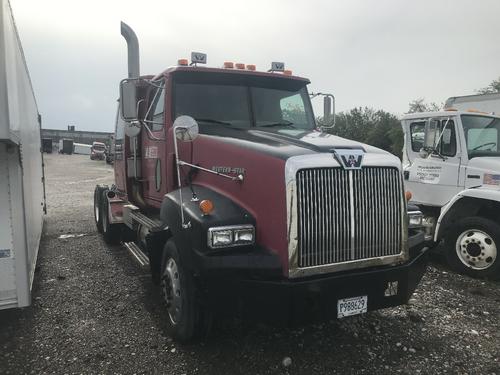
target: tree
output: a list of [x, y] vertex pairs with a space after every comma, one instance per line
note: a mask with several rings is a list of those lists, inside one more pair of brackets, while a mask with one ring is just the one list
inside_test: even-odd
[[[371, 145], [383, 149], [401, 157], [403, 145], [403, 132], [398, 118], [393, 114], [380, 110], [375, 110], [367, 107], [363, 108], [359, 107], [337, 114], [335, 127], [328, 129], [329, 133]], [[318, 124], [322, 125], [322, 119], [318, 118]]]
[[407, 113], [428, 112], [439, 111], [442, 106], [434, 102], [427, 103], [424, 98], [419, 98], [414, 100], [409, 103], [409, 109]]
[[500, 91], [500, 77], [496, 80], [494, 80], [486, 87], [477, 90], [476, 89], [477, 93], [482, 94], [499, 93]]

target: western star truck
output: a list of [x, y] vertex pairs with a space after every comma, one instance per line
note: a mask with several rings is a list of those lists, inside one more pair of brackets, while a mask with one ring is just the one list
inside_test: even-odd
[[500, 244], [500, 116], [478, 111], [472, 107], [480, 103], [487, 104], [487, 109], [500, 115], [500, 94], [489, 94], [482, 97], [478, 95], [448, 99], [447, 105], [457, 105], [464, 110], [449, 107], [440, 112], [418, 113], [403, 116], [402, 123], [405, 135], [404, 156], [404, 175], [406, 187], [412, 195], [412, 203], [416, 204], [424, 215], [423, 224], [426, 230], [426, 239], [431, 246], [443, 241], [446, 257], [451, 267], [458, 271], [477, 277], [500, 278], [500, 258], [498, 251]]
[[0, 309], [29, 306], [31, 302], [31, 292], [43, 222], [43, 218], [45, 207], [43, 165], [40, 130], [41, 117], [38, 113], [37, 106], [23, 52], [8, 0], [0, 0], [0, 212]]
[[[203, 331], [212, 314], [238, 313], [241, 317], [286, 324], [307, 320], [340, 318], [407, 302], [425, 271], [426, 259], [420, 213], [415, 211], [408, 215], [400, 160], [396, 157], [376, 148], [330, 135], [317, 129], [307, 88], [308, 80], [294, 75], [280, 63], [272, 63], [270, 72], [257, 71], [255, 65], [227, 62], [220, 68], [205, 68], [206, 55], [198, 53], [157, 75], [140, 76], [138, 42], [133, 30], [122, 23], [122, 34], [128, 42], [129, 78], [122, 81], [114, 141], [115, 157], [115, 183], [111, 186], [97, 185], [94, 196], [96, 226], [108, 243], [122, 242], [141, 264], [150, 267], [153, 280], [160, 284], [166, 307], [164, 315], [171, 333], [177, 340], [188, 341]], [[331, 95], [325, 95], [325, 108], [331, 111]]]

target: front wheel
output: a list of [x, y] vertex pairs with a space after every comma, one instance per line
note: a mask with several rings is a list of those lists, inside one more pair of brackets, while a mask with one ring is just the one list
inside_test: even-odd
[[166, 244], [163, 252], [161, 276], [161, 293], [166, 306], [167, 314], [167, 325], [169, 333], [173, 338], [181, 342], [189, 342], [199, 336], [202, 331], [202, 311], [198, 299], [195, 281], [180, 259], [176, 246], [173, 240], [169, 240]]
[[469, 217], [461, 220], [453, 227], [445, 238], [446, 254], [447, 260], [451, 267], [460, 272], [479, 278], [485, 278], [500, 279], [500, 256], [497, 255], [500, 248], [500, 226], [491, 220], [480, 217]]

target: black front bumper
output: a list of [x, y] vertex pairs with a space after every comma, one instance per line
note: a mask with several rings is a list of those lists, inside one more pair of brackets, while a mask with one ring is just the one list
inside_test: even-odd
[[[266, 280], [212, 278], [204, 281], [208, 297], [206, 300], [211, 309], [223, 314], [236, 314], [246, 319], [290, 325], [302, 322], [328, 320], [337, 318], [337, 303], [339, 299], [361, 296], [367, 296], [368, 303], [367, 307], [368, 311], [405, 304], [413, 293], [425, 272], [427, 264], [427, 249], [423, 249], [417, 254], [413, 252], [411, 260], [405, 264], [353, 271], [306, 279]], [[394, 286], [397, 281], [397, 290], [390, 289], [389, 285]]]

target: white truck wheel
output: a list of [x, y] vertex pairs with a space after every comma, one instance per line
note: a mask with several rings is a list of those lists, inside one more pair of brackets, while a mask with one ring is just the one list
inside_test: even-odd
[[480, 217], [470, 217], [459, 221], [450, 231], [445, 240], [447, 260], [452, 268], [475, 277], [487, 277], [496, 279], [500, 277], [500, 258], [497, 251], [500, 247], [500, 226], [491, 220]]

